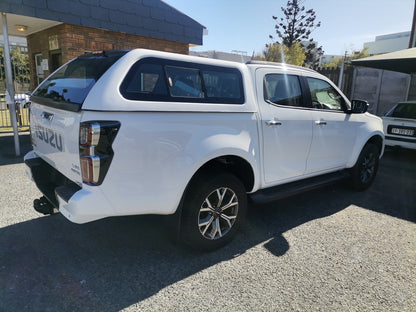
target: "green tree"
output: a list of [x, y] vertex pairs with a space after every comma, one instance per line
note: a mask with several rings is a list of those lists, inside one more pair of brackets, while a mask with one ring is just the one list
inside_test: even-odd
[[303, 48], [305, 52], [305, 57], [303, 65], [311, 67], [317, 67], [319, 63], [319, 57], [323, 54], [322, 47], [317, 47], [316, 44], [310, 36], [314, 29], [321, 26], [321, 22], [316, 22], [316, 15], [313, 9], [306, 10], [303, 4], [304, 0], [288, 0], [285, 8], [281, 7], [284, 17], [271, 16], [277, 23], [275, 26], [275, 31], [278, 38], [276, 39], [271, 35], [269, 35], [270, 39], [276, 40], [270, 44], [266, 44], [266, 50], [276, 44], [281, 44], [290, 48], [296, 43], [300, 44]]
[[304, 49], [300, 44], [296, 42], [289, 47], [282, 44], [277, 43], [273, 44], [268, 47], [263, 51], [263, 56], [260, 58], [263, 60], [277, 62], [291, 64], [295, 65], [302, 66], [304, 62], [306, 57]]
[[345, 57], [336, 57], [332, 59], [330, 63], [322, 64], [322, 68], [336, 68], [341, 67], [342, 62], [347, 62], [352, 60], [357, 59], [363, 58], [369, 56], [368, 49], [368, 47], [366, 47], [359, 51], [353, 51], [353, 49], [348, 53], [347, 51]]

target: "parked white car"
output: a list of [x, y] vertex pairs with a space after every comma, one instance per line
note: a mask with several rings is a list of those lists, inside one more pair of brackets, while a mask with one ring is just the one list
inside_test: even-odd
[[383, 119], [384, 132], [386, 136], [385, 139], [386, 145], [391, 146], [399, 146], [405, 148], [412, 149], [416, 149], [416, 102], [401, 102], [397, 104], [381, 118]]
[[31, 128], [33, 148], [25, 157], [29, 175], [45, 196], [33, 202], [37, 211], [48, 214], [56, 208], [72, 222], [83, 223], [112, 216], [147, 214], [172, 214], [180, 229], [180, 236], [187, 244], [200, 249], [213, 249], [222, 246], [231, 239], [244, 219], [248, 197], [254, 201], [270, 201], [348, 177], [355, 188], [361, 190], [368, 188], [373, 182], [384, 147], [384, 137], [381, 119], [366, 112], [368, 105], [365, 101], [349, 101], [330, 80], [312, 70], [284, 64], [257, 62], [245, 64], [140, 49], [136, 50], [94, 53], [79, 57], [59, 68], [35, 90], [31, 99]]

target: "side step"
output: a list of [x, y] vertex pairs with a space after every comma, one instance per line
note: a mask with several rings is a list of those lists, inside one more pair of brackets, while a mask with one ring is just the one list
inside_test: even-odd
[[249, 201], [257, 203], [266, 203], [274, 201], [318, 188], [338, 182], [346, 179], [350, 177], [350, 174], [345, 170], [332, 173], [314, 177], [302, 180], [284, 184], [276, 186], [261, 190], [249, 195]]

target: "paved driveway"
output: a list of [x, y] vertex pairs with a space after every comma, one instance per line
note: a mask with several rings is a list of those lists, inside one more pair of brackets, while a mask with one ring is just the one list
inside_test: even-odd
[[[341, 185], [335, 185], [260, 207], [250, 207], [248, 222], [235, 241], [221, 250], [206, 254], [193, 252], [170, 241], [163, 227], [165, 218], [156, 216], [138, 216], [106, 219], [83, 225], [72, 224], [59, 214], [47, 217], [41, 216], [32, 209], [32, 201], [40, 195], [33, 184], [26, 179], [21, 158], [13, 158], [12, 137], [0, 135], [0, 311], [258, 311], [416, 311], [416, 153], [387, 151], [382, 161], [374, 186], [366, 192], [354, 192]], [[28, 137], [24, 135], [22, 151], [29, 150]]]

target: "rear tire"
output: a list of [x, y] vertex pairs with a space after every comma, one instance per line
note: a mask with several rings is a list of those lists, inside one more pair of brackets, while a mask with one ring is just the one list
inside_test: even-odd
[[246, 191], [240, 180], [230, 173], [214, 171], [210, 173], [206, 172], [200, 174], [191, 181], [191, 184], [185, 195], [185, 199], [183, 203], [183, 208], [181, 228], [181, 239], [190, 246], [195, 249], [206, 251], [217, 249], [223, 246], [232, 240], [240, 226], [244, 221], [247, 209], [247, 198]]
[[379, 159], [379, 148], [375, 144], [369, 143], [365, 145], [360, 154], [355, 165], [351, 170], [351, 185], [354, 189], [359, 190], [364, 190], [370, 187], [374, 180], [378, 169]]

